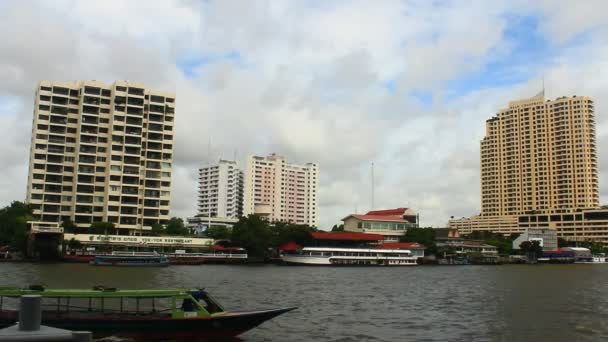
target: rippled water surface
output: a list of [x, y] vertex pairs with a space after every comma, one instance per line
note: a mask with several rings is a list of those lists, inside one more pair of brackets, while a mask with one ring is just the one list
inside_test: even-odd
[[259, 309], [287, 306], [299, 306], [298, 310], [287, 313], [241, 336], [244, 341], [519, 341], [596, 341], [608, 338], [608, 265], [519, 265], [497, 266], [428, 266], [393, 268], [373, 268], [285, 267], [272, 265], [246, 266], [207, 265], [201, 266], [173, 266], [166, 268], [131, 268], [95, 267], [84, 264], [23, 264], [0, 263], [0, 285], [44, 284], [50, 287], [86, 287], [102, 285], [124, 288], [205, 287], [228, 309]]

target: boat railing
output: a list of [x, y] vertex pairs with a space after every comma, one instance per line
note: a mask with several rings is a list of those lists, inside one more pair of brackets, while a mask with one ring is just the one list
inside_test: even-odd
[[245, 259], [249, 256], [245, 253], [169, 253], [164, 256], [171, 257], [194, 258], [226, 258]]
[[244, 259], [248, 258], [248, 255], [246, 254], [241, 254], [225, 253], [227, 254], [219, 253], [206, 253], [205, 252], [204, 257], [209, 258], [227, 258]]
[[[57, 296], [43, 297], [40, 304], [42, 311], [49, 312], [61, 312], [66, 313], [70, 312], [79, 313], [85, 312], [96, 313], [124, 314], [129, 315], [156, 314], [164, 315], [167, 314], [173, 314], [180, 309], [178, 304], [182, 299], [192, 298], [191, 295], [186, 296], [168, 297], [109, 297], [75, 296], [71, 295], [68, 297]], [[19, 306], [18, 303], [19, 297], [5, 296], [0, 296], [0, 310], [18, 310]]]
[[160, 254], [155, 251], [151, 252], [139, 252], [131, 251], [133, 252], [123, 251], [113, 251], [111, 254], [111, 255], [116, 256], [160, 256]]

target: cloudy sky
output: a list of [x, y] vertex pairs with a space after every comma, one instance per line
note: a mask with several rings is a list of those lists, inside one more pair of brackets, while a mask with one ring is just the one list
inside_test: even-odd
[[321, 171], [320, 208], [321, 227], [326, 229], [351, 212], [370, 210], [370, 163], [375, 162], [376, 208], [408, 206], [420, 212], [423, 225], [444, 226], [450, 216], [468, 216], [479, 212], [479, 141], [484, 135], [484, 121], [513, 99], [529, 97], [541, 91], [543, 77], [549, 99], [564, 95], [587, 95], [596, 98], [601, 196], [603, 204], [608, 198], [608, 20], [604, 20], [608, 1], [245, 1], [0, 1], [0, 205], [25, 198], [34, 92], [38, 81], [93, 79], [110, 83], [117, 79], [136, 80], [177, 95], [175, 160], [171, 214], [183, 217], [195, 214], [196, 169], [221, 157], [242, 159], [249, 154], [280, 153], [293, 162], [319, 162]]

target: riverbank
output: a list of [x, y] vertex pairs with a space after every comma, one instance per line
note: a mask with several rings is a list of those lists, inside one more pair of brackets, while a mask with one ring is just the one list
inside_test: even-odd
[[[608, 265], [608, 262], [584, 262], [578, 263], [573, 260], [538, 260], [528, 261], [522, 258], [502, 258], [490, 261], [476, 260], [450, 260], [446, 259], [430, 260], [419, 260], [417, 267], [442, 266], [488, 266], [519, 265], [568, 264], [604, 264]], [[178, 266], [225, 265], [233, 265], [237, 266], [244, 265], [272, 265], [291, 266], [283, 263], [281, 259], [275, 258], [271, 259], [260, 257], [250, 257], [241, 259], [216, 259], [171, 261], [169, 265]], [[12, 263], [51, 264], [58, 264], [62, 263], [73, 264], [88, 264], [95, 257], [91, 255], [87, 256], [65, 256], [61, 259], [51, 260], [27, 259], [28, 258], [16, 259], [0, 259], [0, 263]], [[306, 267], [360, 267], [356, 265], [344, 265], [324, 266], [306, 265]], [[386, 266], [382, 265], [372, 266], [365, 267], [393, 268], [399, 268], [399, 266]]]

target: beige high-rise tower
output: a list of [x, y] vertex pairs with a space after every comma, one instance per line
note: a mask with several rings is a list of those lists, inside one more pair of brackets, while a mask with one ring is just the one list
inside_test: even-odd
[[599, 206], [598, 175], [593, 101], [588, 97], [562, 97], [547, 102], [542, 95], [529, 99], [510, 102], [508, 108], [500, 111], [496, 116], [486, 121], [486, 135], [481, 143], [481, 168], [482, 216], [511, 215], [520, 215], [535, 212], [551, 213], [568, 211], [579, 208], [595, 208]]
[[545, 100], [544, 96], [540, 95], [529, 99], [510, 102], [508, 108], [502, 110], [494, 117], [486, 121], [486, 135], [481, 142], [481, 195], [482, 209], [480, 215], [450, 220], [448, 226], [458, 229], [462, 235], [477, 231], [488, 231], [506, 234], [520, 233], [530, 228], [556, 230], [559, 237], [573, 241], [595, 240], [608, 244], [608, 210], [600, 208], [594, 110], [594, 104], [591, 98], [583, 96], [561, 97], [554, 100]]
[[42, 222], [59, 222], [68, 218], [74, 221], [79, 228], [87, 228], [94, 221], [113, 221], [119, 229], [127, 229], [129, 234], [137, 234], [157, 223], [165, 223], [169, 217], [174, 125], [175, 98], [174, 94], [152, 90], [139, 83], [119, 81], [109, 85], [94, 81], [60, 82], [42, 81], [37, 88], [34, 111], [28, 181], [27, 199]]

